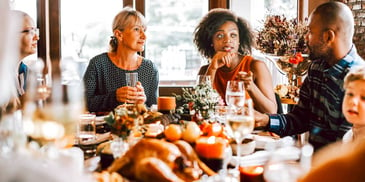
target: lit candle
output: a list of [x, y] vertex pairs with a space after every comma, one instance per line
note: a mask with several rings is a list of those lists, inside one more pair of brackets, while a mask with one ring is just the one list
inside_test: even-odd
[[228, 144], [227, 140], [223, 138], [219, 137], [212, 136], [208, 137], [203, 136], [199, 138], [198, 138], [196, 142], [195, 149], [198, 155], [200, 156], [208, 159], [213, 158], [218, 159], [222, 159], [224, 156], [225, 149]]
[[264, 170], [263, 166], [240, 166], [239, 170], [240, 172], [240, 181], [243, 182], [264, 182], [263, 175]]
[[209, 167], [216, 172], [217, 172], [223, 168], [224, 166], [225, 148], [227, 147], [228, 143], [226, 139], [219, 137], [212, 136], [208, 137], [204, 136], [199, 138], [198, 138], [196, 142], [195, 149], [197, 153], [201, 160], [202, 161]]

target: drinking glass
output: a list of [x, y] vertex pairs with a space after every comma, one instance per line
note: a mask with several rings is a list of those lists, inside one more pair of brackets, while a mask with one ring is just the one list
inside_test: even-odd
[[225, 96], [226, 104], [231, 107], [233, 106], [236, 107], [243, 107], [245, 100], [245, 95], [244, 82], [242, 81], [235, 80], [231, 80], [227, 82], [226, 94]]
[[50, 83], [47, 78], [47, 75], [43, 76], [41, 76], [37, 78], [37, 91], [36, 89], [37, 95], [37, 100], [39, 107], [44, 107], [44, 103], [51, 94], [51, 87]]
[[93, 114], [82, 114], [81, 113], [80, 118], [78, 125], [78, 133], [79, 143], [82, 144], [83, 144], [94, 141], [96, 137], [96, 131], [95, 120], [96, 116]]
[[[236, 107], [230, 107], [227, 116], [227, 126], [228, 132], [235, 140], [237, 144], [237, 160], [239, 161], [239, 159], [241, 155], [241, 151], [240, 146], [245, 137], [253, 131], [254, 127], [254, 120], [253, 111], [252, 100], [248, 98], [245, 102], [244, 106]], [[239, 164], [239, 163], [240, 162], [236, 162], [236, 168], [238, 171]]]
[[211, 85], [211, 76], [209, 75], [198, 75], [198, 76], [197, 80], [196, 85], [203, 85], [203, 84], [207, 85]]
[[126, 78], [127, 87], [128, 86], [135, 87], [137, 83], [138, 79], [138, 74], [137, 72], [133, 72], [131, 73], [127, 73], [125, 74]]

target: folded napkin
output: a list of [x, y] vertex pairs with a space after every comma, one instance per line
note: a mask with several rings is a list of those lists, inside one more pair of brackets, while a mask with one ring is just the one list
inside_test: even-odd
[[268, 161], [270, 156], [270, 152], [266, 151], [258, 151], [254, 153], [249, 155], [239, 157], [235, 156], [232, 156], [230, 163], [231, 164], [235, 166], [237, 162], [239, 162], [241, 166], [252, 166], [263, 165]]

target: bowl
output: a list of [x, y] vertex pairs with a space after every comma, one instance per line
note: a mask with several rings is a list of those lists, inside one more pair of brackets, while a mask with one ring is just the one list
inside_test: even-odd
[[[241, 156], [243, 155], [247, 155], [253, 153], [255, 151], [256, 145], [256, 141], [250, 138], [245, 138], [247, 139], [244, 139], [240, 146], [240, 152]], [[230, 144], [232, 149], [233, 155], [237, 155], [237, 145], [235, 141]]]

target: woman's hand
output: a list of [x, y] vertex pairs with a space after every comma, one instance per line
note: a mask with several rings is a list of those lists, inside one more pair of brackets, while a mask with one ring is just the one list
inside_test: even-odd
[[250, 91], [253, 87], [255, 84], [253, 80], [253, 74], [250, 70], [248, 73], [243, 71], [240, 71], [237, 76], [236, 79], [241, 80], [244, 82], [245, 89], [248, 91]]
[[141, 83], [139, 82], [138, 81], [136, 87], [132, 87], [128, 86], [121, 87], [116, 90], [116, 98], [118, 102], [131, 103], [135, 103], [140, 104], [145, 102], [146, 101], [146, 97], [144, 91], [144, 89]]
[[236, 54], [237, 53], [226, 52], [222, 51], [218, 51], [213, 57], [210, 64], [212, 65], [210, 66], [216, 69], [217, 69], [221, 67], [225, 66], [229, 68], [233, 59]]

